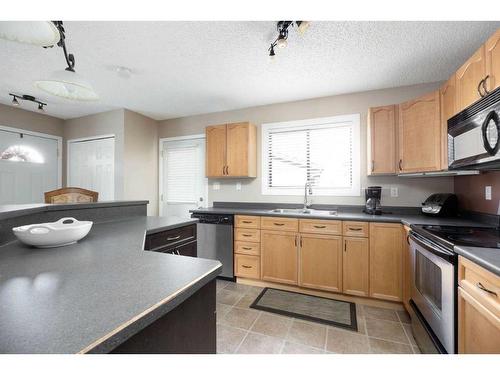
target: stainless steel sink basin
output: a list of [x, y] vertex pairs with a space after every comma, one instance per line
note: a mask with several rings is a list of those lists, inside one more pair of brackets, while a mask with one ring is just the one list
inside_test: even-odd
[[312, 209], [305, 209], [301, 208], [297, 209], [282, 209], [278, 208], [276, 209], [270, 210], [270, 212], [275, 213], [286, 215], [287, 214], [294, 214], [315, 215], [335, 216], [337, 215], [337, 211], [318, 210]]

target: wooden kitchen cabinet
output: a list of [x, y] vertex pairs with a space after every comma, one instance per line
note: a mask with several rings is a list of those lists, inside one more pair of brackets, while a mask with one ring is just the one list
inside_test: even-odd
[[394, 301], [402, 301], [402, 278], [403, 270], [402, 251], [403, 243], [402, 228], [401, 224], [383, 223], [370, 223], [370, 263], [369, 272], [370, 276], [369, 285], [369, 293], [370, 297]]
[[450, 118], [457, 114], [456, 95], [456, 76], [454, 75], [448, 79], [439, 90], [440, 102], [440, 111], [441, 133], [442, 144], [441, 151], [441, 168], [445, 171], [448, 167], [448, 130], [447, 123]]
[[410, 310], [410, 306], [409, 302], [411, 297], [411, 255], [409, 241], [409, 236], [410, 228], [404, 225], [402, 235], [403, 233], [403, 292], [403, 303], [408, 312]]
[[239, 123], [210, 126], [206, 128], [206, 176], [210, 178], [213, 177], [256, 177], [256, 127], [248, 122]]
[[267, 281], [296, 285], [298, 282], [298, 234], [293, 232], [279, 231], [275, 231], [261, 230], [261, 279]]
[[391, 174], [396, 174], [396, 170], [397, 146], [396, 142], [397, 124], [398, 118], [396, 105], [385, 106], [369, 108], [368, 117], [368, 126], [367, 131], [368, 139], [367, 141], [368, 149], [367, 153], [368, 157], [368, 175]]
[[399, 154], [398, 169], [399, 173], [410, 173], [436, 171], [441, 170], [441, 153], [443, 145], [441, 124], [439, 91], [435, 91], [422, 96], [399, 105], [399, 130], [398, 134], [399, 146]]
[[310, 234], [300, 234], [299, 261], [299, 286], [335, 292], [342, 292], [342, 236], [337, 236]]
[[368, 238], [344, 237], [343, 242], [343, 293], [358, 296], [369, 296], [369, 242]]
[[456, 90], [457, 112], [459, 112], [475, 102], [481, 98], [479, 90], [484, 91], [479, 85], [486, 75], [485, 48], [483, 44], [457, 71], [456, 74]]
[[485, 44], [485, 53], [486, 75], [489, 76], [486, 80], [486, 89], [490, 92], [500, 86], [500, 29], [498, 29], [487, 41]]

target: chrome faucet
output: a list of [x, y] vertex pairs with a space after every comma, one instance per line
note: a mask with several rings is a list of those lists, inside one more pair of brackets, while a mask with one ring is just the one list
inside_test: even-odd
[[312, 185], [310, 182], [306, 182], [305, 184], [304, 191], [304, 204], [303, 208], [304, 210], [308, 209], [311, 205], [312, 204], [308, 202], [308, 192], [310, 196], [311, 194], [312, 196]]

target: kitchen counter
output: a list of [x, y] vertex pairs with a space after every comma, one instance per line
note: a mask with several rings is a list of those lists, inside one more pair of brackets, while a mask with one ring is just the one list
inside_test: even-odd
[[465, 246], [455, 246], [454, 251], [458, 254], [472, 261], [500, 277], [500, 249], [496, 248], [467, 247]]
[[[217, 261], [152, 252], [143, 250], [145, 234], [196, 223], [195, 219], [138, 216], [117, 221], [109, 221], [95, 224], [88, 236], [76, 244], [53, 249], [37, 249], [12, 241], [0, 247], [0, 353], [105, 353], [112, 350], [151, 323], [172, 310], [217, 276], [221, 270], [221, 264]], [[47, 209], [43, 206], [28, 209]]]

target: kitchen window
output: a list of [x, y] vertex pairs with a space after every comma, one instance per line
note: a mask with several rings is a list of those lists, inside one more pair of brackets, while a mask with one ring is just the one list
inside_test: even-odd
[[262, 195], [303, 195], [305, 182], [309, 182], [312, 186], [313, 196], [360, 196], [360, 118], [359, 114], [286, 122], [262, 124]]

